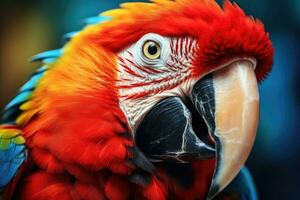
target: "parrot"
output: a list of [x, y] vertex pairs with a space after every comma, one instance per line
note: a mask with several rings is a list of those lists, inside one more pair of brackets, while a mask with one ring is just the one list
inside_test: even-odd
[[88, 18], [82, 30], [65, 34], [62, 48], [43, 52], [31, 58], [32, 62], [39, 62], [40, 66], [20, 89], [17, 95], [5, 107], [0, 122], [0, 199], [49, 200], [55, 199], [70, 200], [127, 200], [131, 199], [148, 200], [186, 199], [191, 200], [204, 199], [257, 199], [255, 187], [249, 171], [244, 166], [255, 141], [259, 115], [259, 97], [258, 86], [272, 70], [274, 51], [269, 35], [261, 21], [248, 15], [235, 3], [225, 0], [222, 7], [214, 0], [151, 0], [147, 2], [122, 3], [119, 8], [105, 11], [94, 17]]

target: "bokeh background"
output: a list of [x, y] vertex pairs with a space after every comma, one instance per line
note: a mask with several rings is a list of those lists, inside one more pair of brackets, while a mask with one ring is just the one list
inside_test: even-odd
[[[265, 24], [266, 30], [269, 32], [275, 48], [275, 62], [273, 70], [268, 79], [260, 86], [261, 104], [260, 126], [254, 149], [247, 163], [256, 181], [260, 199], [265, 200], [287, 199], [292, 200], [300, 199], [300, 136], [299, 130], [300, 126], [300, 68], [299, 64], [300, 60], [300, 0], [235, 0], [246, 13], [262, 20]], [[116, 7], [123, 1], [117, 0], [8, 0], [0, 0], [0, 109], [15, 95], [18, 89], [38, 65], [27, 62], [31, 56], [45, 50], [59, 48], [62, 43], [62, 34], [81, 29], [85, 18], [96, 15], [102, 11]]]

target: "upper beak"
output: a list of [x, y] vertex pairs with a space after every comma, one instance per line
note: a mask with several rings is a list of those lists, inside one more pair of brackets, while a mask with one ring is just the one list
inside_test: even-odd
[[253, 145], [255, 138], [258, 124], [259, 104], [259, 97], [256, 77], [254, 71], [254, 65], [249, 61], [237, 61], [228, 66], [205, 77], [196, 83], [192, 91], [192, 100], [197, 110], [201, 114], [209, 128], [209, 133], [216, 143], [216, 153], [217, 161], [210, 190], [208, 195], [208, 199], [212, 199], [215, 195], [227, 186], [239, 172], [248, 157]]

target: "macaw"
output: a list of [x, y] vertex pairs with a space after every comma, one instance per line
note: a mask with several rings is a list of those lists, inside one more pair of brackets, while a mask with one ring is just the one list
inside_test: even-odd
[[81, 31], [69, 33], [65, 36], [66, 42], [61, 49], [44, 52], [33, 57], [32, 61], [40, 61], [42, 65], [21, 88], [17, 96], [5, 107], [0, 128], [0, 186], [3, 199], [24, 199], [28, 200], [49, 199], [121, 200], [134, 199], [160, 200], [175, 199], [256, 199], [255, 190], [249, 173], [243, 166], [252, 148], [258, 124], [259, 102], [258, 85], [271, 71], [273, 60], [273, 48], [268, 34], [260, 21], [246, 15], [238, 5], [225, 0], [223, 9], [213, 0], [153, 0], [147, 3], [124, 3], [117, 9], [107, 11], [87, 20], [87, 25]]

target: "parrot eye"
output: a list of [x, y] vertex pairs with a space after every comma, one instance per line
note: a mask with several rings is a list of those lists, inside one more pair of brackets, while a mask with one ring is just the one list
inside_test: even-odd
[[152, 60], [159, 59], [161, 55], [161, 49], [160, 45], [156, 42], [151, 40], [149, 40], [145, 42], [143, 46], [143, 53], [146, 58], [150, 60]]

